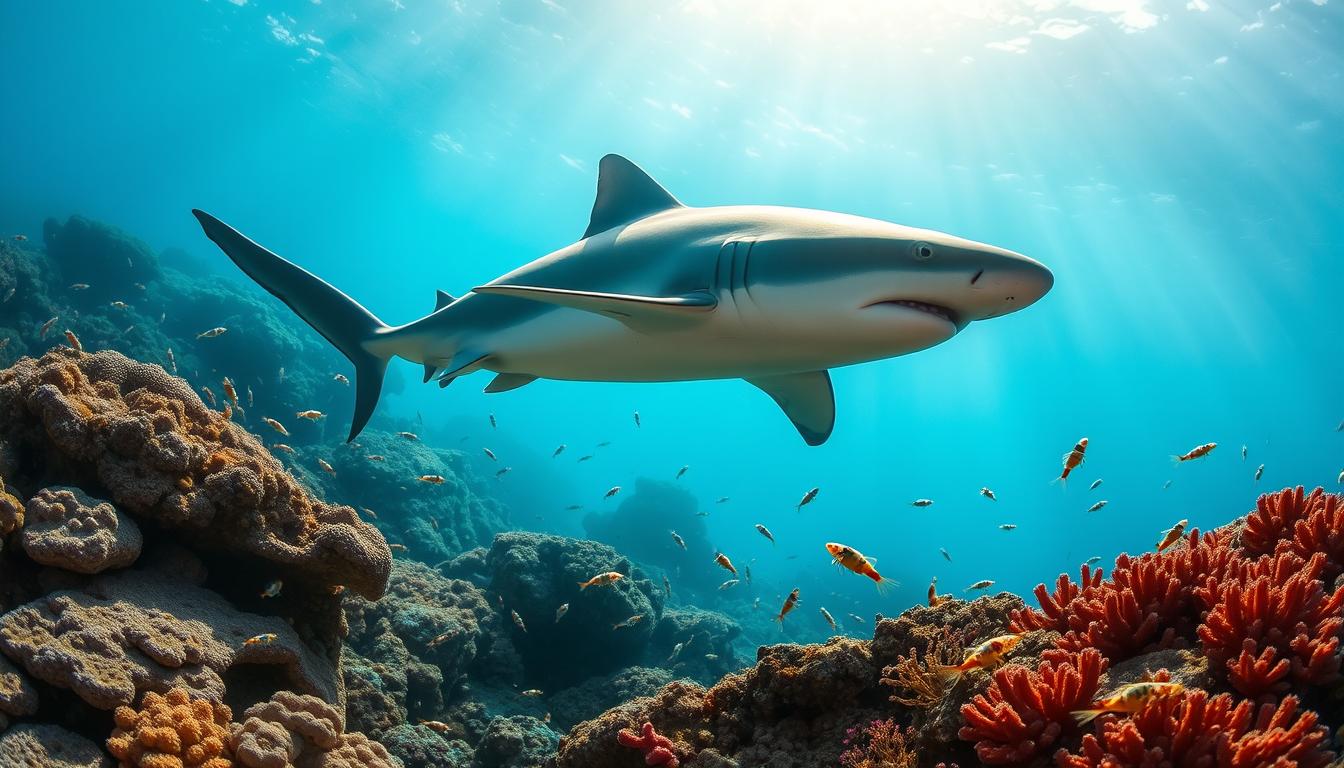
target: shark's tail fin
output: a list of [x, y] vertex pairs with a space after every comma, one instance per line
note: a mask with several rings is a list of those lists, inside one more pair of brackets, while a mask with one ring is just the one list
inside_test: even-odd
[[356, 372], [356, 403], [348, 440], [353, 440], [368, 422], [379, 398], [388, 359], [369, 350], [367, 345], [386, 325], [355, 301], [321, 279], [264, 248], [209, 214], [193, 209], [206, 234], [250, 277], [262, 287], [282, 301], [344, 354], [354, 364]]

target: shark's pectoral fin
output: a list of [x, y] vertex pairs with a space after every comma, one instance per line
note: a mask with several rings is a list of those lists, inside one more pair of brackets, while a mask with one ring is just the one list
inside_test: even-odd
[[484, 389], [484, 393], [497, 393], [504, 392], [519, 388], [535, 381], [538, 377], [529, 374], [509, 373], [499, 373]]
[[824, 443], [830, 435], [834, 426], [835, 410], [833, 391], [829, 373], [824, 371], [747, 378], [746, 380], [772, 397], [790, 419], [801, 435], [808, 444], [814, 446]]
[[647, 296], [585, 291], [520, 285], [492, 284], [473, 289], [476, 293], [510, 296], [590, 312], [617, 319], [637, 330], [646, 331], [694, 319], [717, 308], [717, 299], [705, 290], [675, 296]]
[[[447, 387], [457, 376], [461, 375], [468, 368], [484, 360], [490, 354], [469, 348], [457, 351], [452, 358], [443, 364], [443, 372], [439, 375], [438, 382], [440, 388]], [[430, 365], [426, 364], [427, 370]]]

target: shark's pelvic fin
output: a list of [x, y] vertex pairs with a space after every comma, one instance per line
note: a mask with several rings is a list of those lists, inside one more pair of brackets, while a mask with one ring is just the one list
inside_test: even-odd
[[439, 374], [438, 383], [441, 388], [447, 387], [457, 376], [462, 374], [464, 370], [488, 357], [490, 353], [484, 353], [469, 347], [456, 352], [451, 360], [447, 361], [443, 367], [443, 373]]
[[829, 373], [824, 371], [747, 378], [746, 380], [772, 397], [790, 419], [808, 445], [816, 446], [825, 442], [832, 432], [835, 418], [835, 406], [832, 386]]
[[585, 238], [664, 210], [683, 207], [681, 203], [646, 173], [628, 159], [616, 154], [607, 154], [599, 163], [597, 192], [588, 227], [582, 236]]
[[435, 364], [429, 363], [424, 363], [424, 374], [422, 382], [427, 383], [433, 378], [438, 368]]
[[455, 297], [444, 291], [440, 290], [436, 290], [436, 301], [434, 311], [438, 311], [449, 305], [455, 301]]
[[509, 391], [526, 385], [536, 380], [538, 377], [529, 374], [511, 373], [499, 373], [484, 389], [484, 393], [497, 393]]
[[712, 294], [699, 291], [677, 296], [656, 297], [529, 286], [496, 284], [477, 287], [473, 290], [478, 293], [510, 296], [594, 313], [620, 320], [636, 330], [645, 331], [696, 318], [703, 313], [714, 310], [718, 302]]
[[349, 440], [358, 435], [370, 418], [379, 398], [388, 358], [369, 350], [370, 343], [388, 327], [355, 301], [319, 278], [262, 247], [211, 215], [199, 210], [193, 210], [205, 233], [248, 275], [266, 290], [278, 298], [342, 352], [354, 364], [356, 372], [356, 400]]

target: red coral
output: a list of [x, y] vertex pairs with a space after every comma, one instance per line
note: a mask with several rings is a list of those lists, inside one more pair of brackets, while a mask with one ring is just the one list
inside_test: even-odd
[[1241, 563], [1222, 580], [1211, 579], [1196, 592], [1210, 610], [1198, 631], [1202, 647], [1211, 663], [1226, 668], [1229, 681], [1237, 691], [1252, 697], [1285, 692], [1294, 683], [1300, 685], [1329, 683], [1339, 679], [1341, 634], [1344, 630], [1344, 587], [1328, 593], [1320, 578], [1326, 565], [1326, 554], [1317, 552], [1307, 562], [1291, 551], [1282, 551], [1276, 555]]
[[651, 722], [645, 722], [641, 729], [642, 733], [638, 734], [628, 729], [623, 729], [617, 733], [617, 740], [619, 744], [626, 747], [640, 749], [644, 754], [646, 766], [666, 766], [666, 768], [678, 768], [679, 761], [673, 750], [673, 742], [668, 737], [658, 734]]
[[1326, 553], [1327, 561], [1322, 578], [1330, 581], [1344, 571], [1344, 505], [1339, 494], [1327, 494], [1320, 486], [1308, 494], [1300, 486], [1261, 496], [1257, 501], [1257, 508], [1247, 516], [1240, 538], [1241, 549], [1252, 555], [1265, 555], [1289, 549], [1305, 559], [1318, 552]]
[[1010, 613], [1010, 629], [1018, 633], [1041, 629], [1048, 629], [1064, 633], [1070, 629], [1068, 607], [1085, 589], [1094, 588], [1100, 585], [1102, 577], [1102, 569], [1093, 570], [1085, 563], [1080, 569], [1080, 584], [1074, 584], [1067, 574], [1059, 574], [1053, 595], [1048, 592], [1045, 584], [1038, 584], [1033, 592], [1041, 606], [1040, 610], [1031, 608], [1015, 609]]
[[1327, 730], [1317, 724], [1317, 715], [1308, 709], [1298, 713], [1298, 700], [1290, 695], [1277, 705], [1265, 704], [1257, 712], [1254, 703], [1246, 699], [1237, 703], [1226, 693], [1210, 698], [1206, 692], [1197, 690], [1185, 695], [1159, 699], [1129, 718], [1104, 717], [1100, 722], [1099, 735], [1085, 734], [1079, 754], [1070, 754], [1061, 748], [1054, 757], [1060, 768], [1100, 768], [1104, 766], [1133, 766], [1137, 767], [1217, 765], [1224, 768], [1248, 768], [1273, 765], [1320, 768], [1334, 757], [1326, 748]]
[[1063, 732], [1074, 728], [1070, 712], [1087, 706], [1096, 695], [1099, 677], [1106, 665], [1105, 659], [1094, 649], [1087, 649], [1079, 653], [1051, 650], [1042, 653], [1042, 664], [1034, 671], [1018, 665], [1008, 665], [997, 670], [986, 693], [977, 695], [960, 709], [965, 725], [957, 732], [960, 739], [976, 742], [976, 754], [985, 764], [1008, 764], [1025, 762], [1055, 746]]

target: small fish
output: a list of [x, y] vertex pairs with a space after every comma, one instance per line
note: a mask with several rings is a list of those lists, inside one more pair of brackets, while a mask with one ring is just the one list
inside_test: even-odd
[[147, 290], [146, 286], [142, 283], [137, 282], [132, 285], [138, 290], [143, 291]]
[[641, 418], [639, 413], [637, 410], [633, 412], [633, 419], [636, 427], [639, 428], [641, 425]]
[[1197, 446], [1184, 454], [1172, 457], [1174, 462], [1181, 463], [1204, 457], [1210, 453], [1217, 447], [1216, 443], [1211, 442]]
[[0, 351], [6, 348], [10, 342], [10, 337], [5, 337], [0, 340]]
[[1098, 501], [1089, 507], [1087, 510], [1089, 513], [1098, 511], [1103, 508], [1108, 504], [1108, 500], [1103, 499]]
[[334, 381], [343, 385], [349, 386], [349, 379], [344, 375], [340, 373], [336, 373], [333, 377]]
[[276, 633], [264, 633], [249, 638], [244, 641], [244, 646], [269, 645], [275, 642], [278, 637]]
[[512, 471], [512, 467], [507, 466], [498, 470], [495, 474], [496, 479], [502, 479], [503, 476]]
[[1337, 484], [1344, 485], [1344, 470], [1341, 470], [1337, 478]]
[[447, 733], [451, 728], [448, 724], [441, 721], [433, 720], [424, 720], [422, 719], [418, 721], [420, 725], [422, 725], [438, 733]]
[[488, 448], [482, 448], [484, 453], [490, 460], [494, 461], [498, 461], [496, 454], [492, 450]]
[[861, 625], [865, 623], [864, 619], [856, 614], [852, 613], [847, 614], [848, 618]]
[[644, 619], [644, 614], [636, 614], [612, 626], [613, 631], [623, 628], [633, 627]]
[[1090, 707], [1070, 712], [1078, 726], [1085, 725], [1103, 714], [1110, 713], [1136, 714], [1144, 709], [1148, 703], [1164, 698], [1181, 694], [1185, 689], [1180, 683], [1148, 681], [1132, 683], [1121, 687], [1105, 698], [1092, 702]]
[[979, 492], [983, 496], [987, 498], [992, 501], [996, 501], [996, 496], [994, 492], [987, 487], [982, 487]]
[[931, 506], [934, 502], [933, 500], [925, 498], [921, 498], [915, 500], [910, 503], [911, 506], [918, 507], [926, 507]]
[[977, 581], [968, 587], [964, 591], [968, 592], [988, 589], [994, 585], [995, 581], [986, 579]]
[[516, 610], [511, 610], [511, 617], [514, 624], [518, 629], [524, 633], [527, 632], [526, 626], [522, 618]]
[[361, 508], [362, 512], [371, 519], [376, 520], [378, 519], [378, 515], [374, 510], [367, 508]]
[[880, 591], [884, 591], [888, 586], [894, 586], [894, 582], [881, 576], [873, 565], [875, 559], [866, 557], [852, 547], [833, 542], [824, 545], [835, 563], [857, 574], [865, 576], [874, 581]]
[[1063, 460], [1063, 468], [1061, 474], [1056, 480], [1060, 482], [1066, 482], [1068, 477], [1071, 472], [1083, 463], [1086, 450], [1088, 446], [1088, 438], [1083, 437], [1076, 444], [1073, 449], [1064, 455]]
[[578, 582], [579, 588], [583, 591], [589, 587], [609, 585], [625, 578], [624, 574], [612, 571], [599, 574], [584, 582]]
[[418, 478], [419, 482], [435, 485], [442, 485], [445, 481], [445, 479], [442, 475], [430, 474], [422, 475]]
[[200, 333], [195, 337], [199, 340], [202, 339], [210, 339], [218, 337], [226, 333], [228, 329], [224, 327], [216, 327]]
[[709, 515], [709, 511], [697, 511], [696, 514], [697, 517], [706, 517]]
[[1248, 448], [1244, 443], [1241, 449], [1241, 457], [1244, 462], [1247, 458], [1248, 452]]
[[678, 471], [674, 479], [678, 480], [682, 478], [686, 474], [689, 469], [689, 465], [683, 465]]
[[554, 451], [551, 458], [556, 458], [565, 451], [567, 446], [564, 444], [560, 444]]
[[234, 411], [232, 404], [226, 403], [222, 412], [222, 415], [225, 420], [232, 420], [233, 415]]
[[332, 465], [322, 458], [318, 458], [317, 461], [322, 470], [335, 477], [336, 473]]
[[602, 441], [595, 446], [598, 448], [602, 448], [611, 445], [611, 441]]
[[730, 502], [730, 497], [724, 496], [720, 497], [716, 500], [716, 504], [722, 504]]
[[39, 339], [45, 339], [46, 335], [60, 318], [57, 316], [48, 320], [40, 327], [39, 334]]
[[123, 311], [129, 309], [129, 305], [123, 301], [118, 300], [110, 302], [110, 306], [116, 309]]
[[1088, 490], [1091, 491], [1095, 490], [1102, 485], [1103, 480], [1100, 478], [1098, 478], [1090, 485]]
[[1254, 481], [1257, 482], [1261, 479], [1265, 466], [1264, 464], [1260, 464], [1255, 471], [1254, 476]]
[[329, 594], [333, 596], [339, 596], [343, 594], [346, 590], [346, 586], [342, 585], [333, 585], [329, 590]]
[[1088, 558], [1085, 562], [1086, 565], [1093, 565], [1097, 563], [1102, 559], [1101, 556], [1093, 556]]
[[937, 576], [934, 576], [931, 580], [927, 593], [927, 603], [929, 607], [936, 607], [950, 600], [951, 595], [939, 595], [937, 591]]
[[528, 689], [520, 692], [520, 696], [533, 698], [540, 697], [544, 695], [543, 691], [539, 689]]
[[674, 531], [669, 531], [671, 537], [675, 544], [685, 551], [687, 547], [683, 538], [678, 534]]
[[402, 431], [396, 433], [398, 436], [408, 440], [414, 441], [418, 441], [419, 437], [414, 433]]
[[829, 625], [832, 631], [833, 632], [837, 632], [838, 628], [834, 619], [828, 611], [824, 607], [820, 607], [819, 610], [824, 619]]
[[1163, 485], [1163, 490], [1169, 489], [1172, 484], [1173, 481], [1169, 479], [1169, 480], [1165, 481]]
[[228, 377], [224, 377], [221, 383], [222, 390], [223, 390], [230, 403], [236, 406], [238, 403], [238, 398], [236, 390], [232, 381]]
[[819, 493], [819, 487], [813, 487], [804, 494], [796, 505], [796, 512], [800, 511], [802, 507], [808, 505], [816, 498]]
[[64, 331], [64, 335], [71, 348], [78, 352], [83, 352], [83, 347], [80, 341], [73, 331], [67, 329]]
[[75, 283], [68, 286], [70, 290], [76, 291], [80, 291], [87, 290], [91, 285], [84, 283]]
[[755, 610], [759, 610], [760, 606], [760, 598], [756, 596], [753, 600], [753, 604], [752, 609]]
[[717, 553], [713, 561], [736, 576], [738, 572], [726, 555], [722, 553]]
[[289, 445], [282, 443], [276, 443], [271, 446], [273, 450], [279, 451], [288, 454], [294, 454], [295, 450]]
[[949, 553], [947, 549], [943, 548], [940, 548], [939, 551], [946, 561], [951, 562], [952, 560]]
[[756, 524], [755, 527], [760, 534], [775, 544], [775, 539], [772, 533], [762, 524]]
[[750, 566], [749, 564], [743, 566], [743, 572], [745, 580], [748, 584], [752, 584], [752, 576]]
[[718, 586], [719, 591], [724, 591], [733, 587], [741, 582], [737, 579], [729, 579]]
[[284, 436], [289, 436], [290, 433], [287, 430], [280, 422], [271, 418], [262, 418], [263, 422], [279, 433]]
[[794, 588], [784, 602], [778, 615], [775, 620], [782, 624], [786, 615], [794, 609], [799, 599], [799, 588]]
[[426, 643], [426, 647], [430, 649], [437, 647], [457, 635], [458, 633], [452, 630], [450, 630], [436, 636]]
[[488, 416], [490, 424], [492, 428], [497, 428], [497, 421], [495, 416], [492, 412]]
[[14, 240], [18, 242], [26, 242], [29, 238], [23, 234], [17, 234], [13, 236]]
[[213, 391], [207, 386], [199, 387], [212, 408], [217, 407], [217, 399]]
[[613, 486], [604, 494], [604, 499], [610, 498], [618, 494], [621, 490], [621, 486]]
[[679, 642], [674, 645], [672, 652], [667, 660], [667, 663], [671, 664], [678, 658], [685, 646], [684, 642]]
[[382, 455], [378, 454], [370, 454], [365, 457], [367, 461], [378, 462], [386, 462], [386, 457]]
[[296, 418], [314, 421], [321, 420], [327, 416], [319, 410], [304, 410], [296, 412]]
[[664, 588], [664, 592], [666, 596], [670, 596], [671, 592], [671, 587], [670, 582], [666, 573], [662, 574], [662, 580]]
[[1185, 530], [1189, 523], [1187, 519], [1182, 519], [1172, 528], [1164, 532], [1163, 537], [1156, 545], [1156, 551], [1161, 552], [1170, 547], [1183, 537]]
[[555, 615], [555, 622], [557, 623], [566, 615], [569, 610], [569, 603], [564, 603], [557, 608]]
[[390, 551], [394, 553], [402, 552], [403, 553], [407, 551], [407, 547], [405, 545], [398, 543], [389, 543], [388, 546]]
[[285, 369], [282, 365], [278, 370], [277, 379], [278, 382], [283, 383], [286, 379], [286, 373]]
[[254, 403], [254, 397], [253, 392], [250, 386], [246, 387], [246, 392], [247, 406], [249, 409], [253, 407]]
[[1010, 531], [1015, 530], [1018, 526], [1015, 524], [1002, 524], [998, 527], [1004, 531]]
[[259, 595], [262, 598], [273, 598], [279, 596], [283, 587], [283, 582], [279, 578], [266, 585]]
[[582, 463], [590, 460], [595, 457], [591, 454], [587, 454], [589, 455], [584, 455], [578, 458], [577, 463]]
[[436, 532], [440, 530], [440, 526], [439, 522], [437, 518], [433, 516], [428, 517], [432, 529]]
[[1021, 640], [1021, 635], [1012, 634], [998, 636], [985, 641], [969, 651], [961, 664], [952, 666], [941, 666], [936, 669], [943, 677], [955, 679], [974, 669], [992, 669], [1002, 665], [1005, 656], [1013, 650]]
[[711, 662], [716, 662], [719, 658], [718, 654], [711, 653], [707, 653], [703, 655], [705, 660]]
[[583, 504], [571, 504], [564, 508], [568, 511], [575, 511], [579, 510], [583, 508]]

